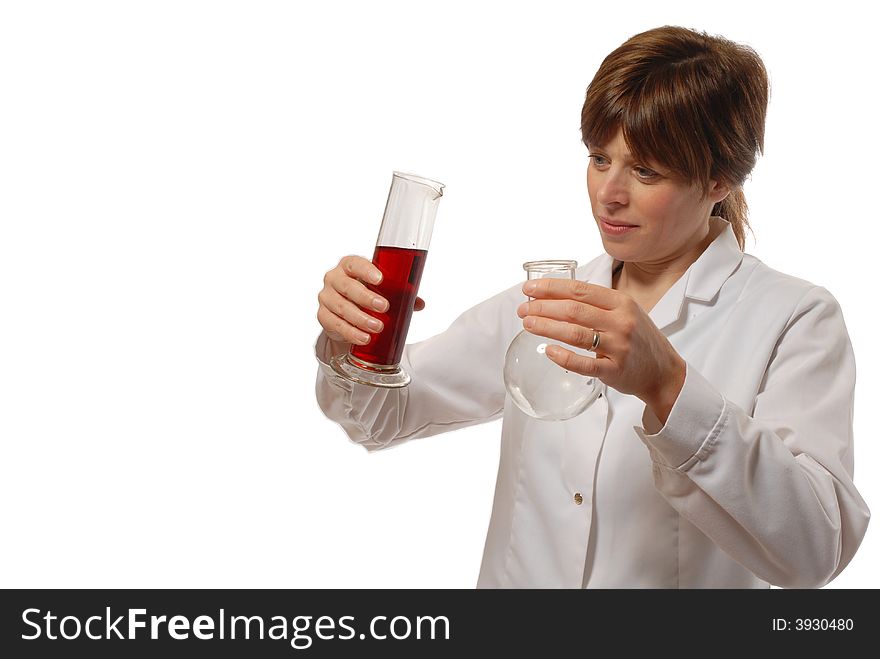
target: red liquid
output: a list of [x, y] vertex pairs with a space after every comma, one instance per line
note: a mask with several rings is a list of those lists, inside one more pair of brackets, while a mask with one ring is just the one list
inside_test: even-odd
[[377, 334], [369, 334], [370, 342], [365, 346], [356, 345], [352, 346], [351, 355], [360, 360], [374, 364], [393, 366], [400, 362], [413, 311], [414, 306], [428, 251], [397, 247], [377, 246], [372, 261], [383, 274], [383, 280], [378, 286], [368, 285], [369, 289], [379, 294], [389, 302], [389, 309], [385, 312], [370, 311], [369, 313], [383, 322], [383, 330]]

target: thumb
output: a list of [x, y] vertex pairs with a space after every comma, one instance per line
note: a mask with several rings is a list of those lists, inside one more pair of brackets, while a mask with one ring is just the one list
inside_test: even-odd
[[414, 311], [419, 311], [425, 308], [425, 302], [422, 298], [418, 297], [417, 296], [414, 305]]

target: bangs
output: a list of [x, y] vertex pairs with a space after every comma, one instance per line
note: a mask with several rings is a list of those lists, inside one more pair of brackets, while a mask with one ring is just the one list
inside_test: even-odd
[[675, 177], [708, 188], [714, 166], [719, 164], [720, 156], [710, 136], [719, 134], [712, 116], [713, 108], [712, 99], [720, 96], [708, 87], [706, 76], [701, 74], [699, 62], [694, 60], [663, 66], [649, 66], [643, 61], [613, 63], [606, 60], [587, 90], [581, 118], [582, 139], [585, 145], [601, 146], [608, 143], [620, 128], [632, 156], [646, 165], [653, 163], [668, 169]]

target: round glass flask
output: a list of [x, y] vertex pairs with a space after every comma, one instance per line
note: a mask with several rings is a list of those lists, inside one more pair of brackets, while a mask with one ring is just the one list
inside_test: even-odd
[[[541, 420], [566, 420], [579, 414], [595, 401], [605, 387], [599, 379], [566, 370], [551, 360], [545, 353], [547, 346], [552, 343], [582, 355], [595, 356], [591, 352], [562, 342], [539, 336], [523, 330], [512, 341], [506, 354], [503, 376], [506, 388], [513, 401], [524, 413]], [[562, 260], [529, 261], [523, 264], [529, 280], [548, 277], [575, 279], [576, 261]]]

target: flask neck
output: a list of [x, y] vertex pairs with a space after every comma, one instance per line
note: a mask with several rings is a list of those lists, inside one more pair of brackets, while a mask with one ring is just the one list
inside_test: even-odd
[[577, 266], [577, 262], [573, 260], [545, 260], [541, 261], [532, 261], [524, 263], [523, 267], [526, 271], [528, 280], [547, 278], [575, 279], [575, 273]]
[[568, 279], [575, 279], [575, 273], [577, 266], [577, 262], [573, 260], [545, 260], [541, 261], [532, 261], [524, 263], [523, 267], [527, 274], [527, 279], [530, 280], [550, 277]]

